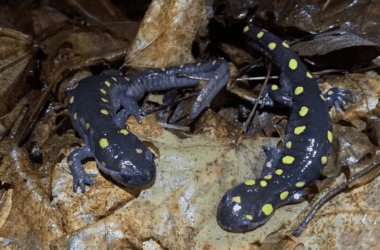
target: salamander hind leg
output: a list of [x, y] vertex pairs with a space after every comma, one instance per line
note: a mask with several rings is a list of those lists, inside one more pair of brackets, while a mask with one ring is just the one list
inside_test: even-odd
[[114, 118], [115, 123], [119, 128], [123, 128], [125, 122], [129, 115], [134, 115], [136, 119], [141, 125], [142, 121], [139, 115], [144, 115], [144, 114], [138, 104], [133, 98], [127, 97], [122, 97], [124, 98], [120, 100], [121, 105], [123, 108]]
[[[202, 74], [200, 75], [208, 78], [209, 80], [208, 82], [200, 92], [195, 101], [191, 110], [190, 117], [193, 119], [198, 116], [201, 112], [214, 98], [219, 92], [227, 83], [231, 76], [228, 63], [223, 59], [219, 59], [214, 61], [210, 64], [211, 63], [205, 63], [205, 69], [209, 68], [210, 72]], [[213, 70], [213, 66], [219, 65], [217, 69]]]
[[296, 191], [289, 195], [286, 199], [286, 204], [294, 203], [298, 203], [303, 201], [305, 200], [304, 197], [306, 193], [305, 190], [298, 190], [300, 191]]

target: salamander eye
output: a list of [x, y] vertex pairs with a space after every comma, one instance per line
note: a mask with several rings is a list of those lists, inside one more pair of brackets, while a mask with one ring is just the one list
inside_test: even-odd
[[148, 150], [145, 152], [145, 156], [148, 161], [153, 161], [154, 157], [153, 153], [150, 151]]

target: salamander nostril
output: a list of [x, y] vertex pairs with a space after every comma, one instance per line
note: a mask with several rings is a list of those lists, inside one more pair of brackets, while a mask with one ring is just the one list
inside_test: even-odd
[[242, 217], [241, 219], [240, 217], [239, 223], [238, 221], [239, 226], [242, 230], [247, 229], [249, 228], [250, 222], [246, 217]]
[[151, 178], [151, 171], [149, 169], [145, 169], [144, 171], [143, 169], [144, 175], [146, 178]]
[[226, 194], [222, 197], [221, 203], [226, 203], [229, 196], [230, 195]]

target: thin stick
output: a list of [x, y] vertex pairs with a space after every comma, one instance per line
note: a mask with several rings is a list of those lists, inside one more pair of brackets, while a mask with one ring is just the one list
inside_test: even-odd
[[336, 188], [331, 191], [321, 198], [311, 211], [308, 214], [303, 221], [302, 221], [297, 229], [293, 231], [293, 235], [297, 237], [300, 236], [300, 235], [307, 225], [311, 220], [314, 216], [318, 210], [327, 200], [335, 195], [345, 188], [347, 186], [376, 167], [376, 166], [380, 164], [380, 160], [377, 160], [369, 166], [359, 172], [350, 179], [341, 184]]
[[236, 136], [235, 138], [235, 142], [238, 142], [239, 138], [241, 135], [249, 125], [251, 121], [259, 103], [259, 101], [261, 97], [269, 79], [272, 67], [271, 64], [269, 64], [266, 78], [260, 92], [256, 102], [250, 114], [243, 127]]

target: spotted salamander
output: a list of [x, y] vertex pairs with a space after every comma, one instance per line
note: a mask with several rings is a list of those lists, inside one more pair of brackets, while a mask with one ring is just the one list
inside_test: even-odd
[[347, 108], [343, 101], [355, 101], [348, 95], [349, 91], [336, 88], [331, 89], [323, 95], [321, 95], [316, 81], [296, 54], [291, 50], [287, 44], [271, 33], [253, 26], [244, 27], [243, 38], [249, 47], [264, 54], [280, 69], [279, 85], [273, 84], [267, 85], [263, 92], [262, 105], [273, 106], [274, 101], [291, 109], [286, 136], [282, 147], [280, 151], [271, 145], [267, 155], [266, 163], [259, 179], [251, 179], [232, 187], [222, 198], [218, 207], [217, 219], [221, 227], [229, 231], [238, 232], [249, 231], [266, 222], [278, 207], [285, 205], [302, 201], [305, 193], [304, 188], [309, 185], [314, 183], [320, 175], [329, 155], [333, 138], [332, 127], [327, 107], [334, 105], [339, 111], [341, 107]]
[[85, 158], [94, 157], [99, 168], [118, 182], [126, 186], [143, 187], [149, 184], [154, 180], [156, 172], [153, 153], [133, 134], [124, 129], [125, 121], [129, 115], [134, 115], [141, 124], [140, 114], [143, 114], [137, 103], [147, 91], [155, 91], [194, 86], [198, 83], [197, 78], [209, 79], [208, 83], [198, 96], [191, 112], [191, 117], [197, 116], [227, 82], [230, 77], [228, 63], [223, 59], [218, 59], [210, 62], [180, 65], [167, 68], [145, 70], [135, 74], [123, 75], [115, 70], [108, 70], [97, 76], [90, 76], [80, 81], [70, 93], [68, 98], [70, 118], [75, 129], [84, 141], [84, 146], [77, 149], [70, 153], [67, 159], [74, 180], [73, 191], [76, 192], [78, 185], [84, 193], [86, 184], [96, 184], [96, 181], [91, 179], [91, 175], [85, 172], [81, 161]]

